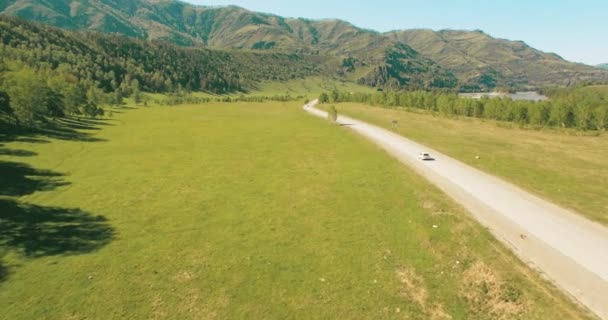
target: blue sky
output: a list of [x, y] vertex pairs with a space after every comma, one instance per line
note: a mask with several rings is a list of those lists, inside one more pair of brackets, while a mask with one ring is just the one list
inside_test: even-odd
[[360, 27], [383, 31], [414, 28], [483, 30], [492, 36], [514, 40], [522, 40], [534, 47], [545, 51], [557, 53], [568, 60], [590, 64], [608, 63], [608, 0], [509, 0], [419, 0], [415, 1], [403, 0], [373, 0], [357, 1], [312, 0], [296, 1], [258, 0], [186, 0], [186, 2], [203, 5], [227, 5], [232, 4], [256, 11], [271, 13], [289, 17], [302, 17], [315, 19], [330, 18], [337, 18], [349, 21]]

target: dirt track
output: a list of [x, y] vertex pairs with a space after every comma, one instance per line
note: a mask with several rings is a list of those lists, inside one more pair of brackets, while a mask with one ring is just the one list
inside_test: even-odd
[[[414, 169], [462, 205], [483, 225], [489, 228], [492, 233], [511, 248], [518, 256], [603, 319], [608, 319], [608, 228], [595, 223], [533, 195], [509, 183], [475, 169], [443, 154], [384, 129], [348, 117], [340, 116], [338, 122], [369, 139], [401, 161]], [[327, 118], [327, 113], [315, 108], [316, 100], [303, 107], [306, 111], [316, 116]], [[417, 158], [417, 154], [422, 151], [431, 153], [435, 161], [422, 161]]]

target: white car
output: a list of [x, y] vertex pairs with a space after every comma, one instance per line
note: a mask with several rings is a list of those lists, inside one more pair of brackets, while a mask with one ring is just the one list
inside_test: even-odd
[[429, 160], [433, 160], [433, 159], [430, 155], [429, 153], [419, 153], [418, 155], [418, 159], [425, 161]]

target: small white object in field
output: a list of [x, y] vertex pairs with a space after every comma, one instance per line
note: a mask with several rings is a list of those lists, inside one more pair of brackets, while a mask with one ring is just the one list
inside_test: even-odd
[[437, 228], [439, 227], [436, 225], [431, 226], [436, 229]]
[[480, 158], [480, 156], [478, 155], [474, 157], [476, 158], [475, 159], [479, 160]]
[[321, 282], [325, 282], [327, 280], [325, 278], [321, 278], [319, 279]]

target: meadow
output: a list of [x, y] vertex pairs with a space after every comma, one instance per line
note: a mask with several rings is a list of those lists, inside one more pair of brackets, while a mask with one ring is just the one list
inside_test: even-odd
[[[489, 173], [499, 176], [536, 194], [568, 208], [604, 225], [608, 225], [608, 161], [608, 136], [602, 132], [584, 132], [571, 129], [544, 129], [540, 130], [519, 128], [516, 124], [462, 117], [450, 118], [412, 109], [389, 109], [373, 107], [360, 104], [344, 103], [337, 106], [339, 112], [389, 129]], [[397, 128], [392, 128], [391, 121], [397, 120], [399, 124]]]
[[[111, 118], [100, 120], [66, 119], [54, 130], [25, 134], [2, 134], [0, 151], [0, 319], [274, 319], [278, 318], [357, 319], [585, 319], [592, 317], [532, 271], [437, 189], [369, 142], [345, 129], [303, 113], [300, 102], [272, 102], [114, 108]], [[352, 106], [353, 111], [373, 115], [373, 110]]]
[[[276, 96], [285, 97], [289, 97], [293, 100], [302, 100], [307, 99], [311, 100], [317, 98], [321, 93], [334, 90], [348, 92], [373, 93], [374, 89], [369, 87], [334, 78], [313, 76], [300, 79], [295, 79], [287, 81], [270, 81], [260, 82], [257, 87], [241, 92], [234, 92], [220, 95], [207, 92], [193, 92], [185, 94], [186, 97], [206, 99], [214, 101], [230, 98], [232, 99], [244, 97], [271, 97]], [[160, 102], [170, 100], [171, 96], [160, 93], [146, 93], [144, 99], [151, 103], [158, 101]]]

